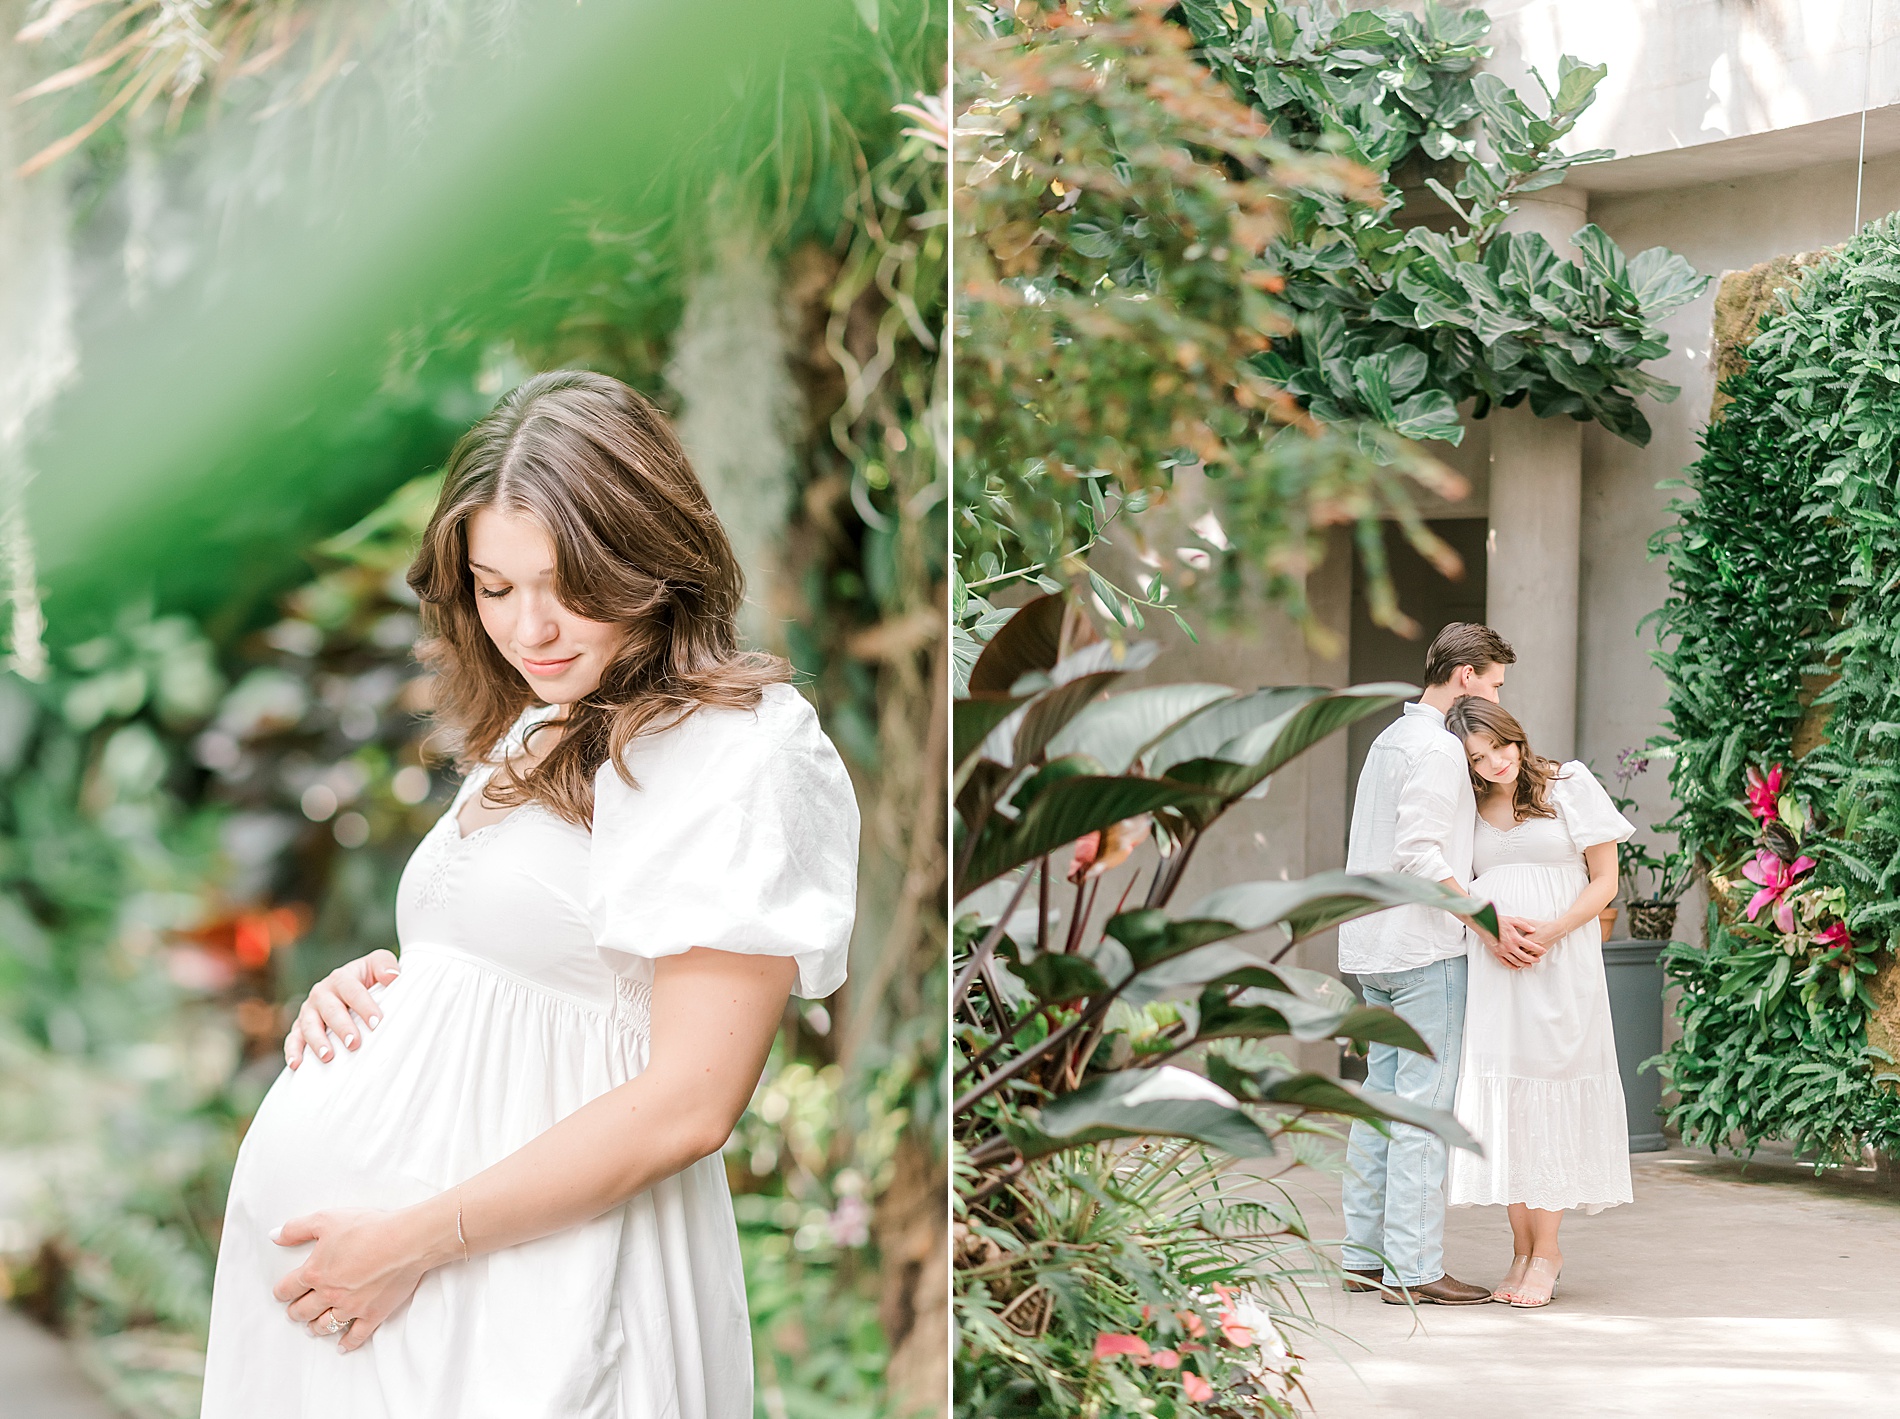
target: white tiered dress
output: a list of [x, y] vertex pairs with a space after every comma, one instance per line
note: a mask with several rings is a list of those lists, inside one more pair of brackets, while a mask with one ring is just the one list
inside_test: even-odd
[[463, 837], [458, 810], [552, 706], [531, 706], [418, 847], [400, 880], [397, 915], [403, 973], [380, 994], [384, 1022], [355, 1050], [283, 1072], [260, 1107], [236, 1160], [215, 1278], [202, 1419], [751, 1419], [752, 1357], [737, 1232], [720, 1156], [706, 1158], [597, 1219], [543, 1239], [435, 1269], [364, 1347], [347, 1355], [288, 1319], [270, 1289], [310, 1251], [273, 1245], [268, 1233], [297, 1215], [340, 1207], [398, 1208], [427, 1198], [502, 1159], [582, 1105], [639, 1074], [647, 1059], [653, 959], [697, 947], [796, 956], [799, 995], [822, 998], [841, 985], [854, 908], [858, 817], [846, 771], [808, 704], [789, 685], [771, 686], [756, 712], [708, 708], [628, 748], [634, 790], [607, 764], [596, 773], [592, 834], [533, 802]]
[[[1536, 965], [1517, 970], [1504, 966], [1475, 938], [1470, 941], [1466, 1015], [1454, 1114], [1485, 1148], [1483, 1159], [1464, 1149], [1451, 1150], [1446, 1201], [1453, 1206], [1520, 1203], [1538, 1209], [1596, 1212], [1632, 1200], [1627, 1125], [1603, 964], [1599, 923], [1594, 918], [1555, 943]], [[1627, 839], [1635, 831], [1585, 764], [1570, 760], [1550, 782], [1550, 801], [1558, 817], [1527, 819], [1506, 831], [1479, 816], [1474, 843], [1472, 895], [1491, 901], [1500, 914], [1549, 922], [1568, 912], [1589, 882], [1584, 848]]]

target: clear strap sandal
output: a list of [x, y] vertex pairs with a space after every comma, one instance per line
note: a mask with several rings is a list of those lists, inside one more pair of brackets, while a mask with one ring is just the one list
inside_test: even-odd
[[1554, 1299], [1557, 1284], [1561, 1276], [1561, 1265], [1547, 1258], [1535, 1256], [1531, 1258], [1525, 1276], [1509, 1304], [1519, 1308], [1535, 1308], [1548, 1305]]
[[1530, 1255], [1514, 1255], [1511, 1266], [1506, 1276], [1492, 1292], [1493, 1301], [1509, 1303], [1515, 1299], [1531, 1260]]

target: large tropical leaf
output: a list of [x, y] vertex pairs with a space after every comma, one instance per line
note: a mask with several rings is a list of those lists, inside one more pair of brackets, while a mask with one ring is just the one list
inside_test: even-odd
[[1199, 918], [1173, 919], [1161, 908], [1146, 908], [1117, 914], [1104, 927], [1105, 933], [1124, 945], [1136, 970], [1147, 970], [1213, 942], [1239, 934], [1245, 929], [1228, 920]]
[[1129, 1137], [1164, 1136], [1188, 1138], [1242, 1157], [1265, 1157], [1275, 1152], [1272, 1139], [1227, 1091], [1200, 1076], [1172, 1065], [1154, 1069], [1125, 1070], [1103, 1076], [1052, 1102], [1033, 1115], [1027, 1126], [1006, 1126], [1009, 1136], [1028, 1159], [1091, 1143]]
[[994, 729], [1026, 702], [1026, 697], [1003, 694], [984, 694], [958, 699], [953, 702], [953, 760], [961, 777], [966, 772], [965, 765]]
[[1355, 874], [1333, 871], [1290, 882], [1266, 881], [1236, 884], [1216, 890], [1188, 909], [1188, 919], [1231, 921], [1239, 934], [1281, 924], [1291, 940], [1300, 940], [1351, 919], [1393, 907], [1413, 904], [1430, 906], [1476, 920], [1495, 936], [1498, 929], [1495, 909], [1487, 902], [1451, 891], [1440, 884], [1407, 874], [1386, 872]]
[[1016, 730], [1012, 750], [1012, 761], [1019, 766], [1032, 763], [1041, 755], [1052, 738], [1082, 709], [1125, 671], [1118, 668], [1089, 673], [1056, 685], [1038, 695], [1025, 709]]
[[1068, 610], [1067, 599], [1058, 595], [1041, 596], [1019, 608], [992, 636], [971, 671], [969, 685], [972, 694], [1009, 694], [1022, 674], [1053, 669], [1060, 658], [1064, 620]]
[[[1367, 716], [1379, 713], [1417, 693], [1416, 687], [1395, 682], [1363, 685], [1335, 691], [1321, 687], [1290, 687], [1262, 691], [1198, 717], [1158, 746], [1153, 760], [1155, 770], [1217, 791], [1229, 802], [1246, 794], [1291, 760], [1331, 734]], [[1242, 707], [1259, 717], [1211, 747], [1206, 742], [1213, 730], [1239, 725], [1244, 716]]]
[[1357, 1089], [1347, 1083], [1309, 1072], [1296, 1072], [1272, 1066], [1256, 1070], [1243, 1069], [1215, 1053], [1207, 1059], [1208, 1078], [1240, 1102], [1299, 1107], [1380, 1124], [1401, 1122], [1430, 1131], [1452, 1145], [1484, 1156], [1482, 1147], [1449, 1111], [1432, 1109], [1379, 1091]]
[[1229, 1000], [1223, 983], [1215, 983], [1202, 992], [1195, 1035], [1197, 1041], [1229, 1037], [1290, 1037], [1306, 1042], [1343, 1038], [1357, 1043], [1385, 1043], [1432, 1058], [1435, 1054], [1413, 1027], [1389, 1009], [1360, 1005], [1354, 1000], [1342, 1009], [1321, 1005], [1280, 990], [1248, 989], [1235, 999]]
[[1230, 939], [1276, 926], [1282, 929], [1273, 949], [1354, 917], [1400, 905], [1424, 904], [1478, 920], [1496, 934], [1496, 910], [1489, 904], [1406, 874], [1330, 872], [1299, 880], [1244, 883], [1217, 890], [1176, 919], [1157, 907], [1125, 912], [1110, 919], [1104, 930], [1127, 950], [1135, 977], [1122, 994], [1132, 1006], [1164, 998], [1195, 995], [1203, 985], [1250, 968], [1274, 973], [1256, 983], [1281, 986], [1321, 1009], [1341, 1013], [1357, 1005], [1356, 997], [1333, 977], [1281, 964], [1269, 965], [1265, 948], [1237, 944]]
[[1194, 716], [1156, 742], [1147, 757], [1149, 771], [1164, 775], [1175, 764], [1217, 756], [1222, 747], [1261, 725], [1277, 721], [1299, 707], [1328, 693], [1324, 686], [1276, 686], [1232, 697]]
[[1014, 966], [1014, 972], [1043, 1003], [1058, 1004], [1106, 992], [1108, 986], [1097, 967], [1085, 958], [1053, 951], [1046, 951]]
[[1050, 754], [1081, 752], [1092, 754], [1109, 772], [1123, 773], [1135, 768], [1157, 743], [1212, 706], [1238, 697], [1236, 691], [1224, 685], [1185, 683], [1139, 688], [1086, 706], [1049, 744]]
[[1025, 700], [1021, 708], [1002, 719], [980, 745], [979, 753], [998, 762], [1027, 766], [1043, 753], [1050, 738], [1119, 676], [1147, 667], [1157, 655], [1160, 647], [1151, 642], [1124, 643], [1098, 640], [1065, 657], [1048, 670], [1026, 670], [1014, 683], [1014, 692]]
[[956, 887], [959, 897], [997, 876], [1090, 833], [1126, 819], [1163, 808], [1205, 809], [1218, 800], [1204, 789], [1170, 780], [1084, 775], [1062, 778], [1037, 794], [1015, 821], [994, 815], [986, 822]]
[[1257, 950], [1226, 940], [1191, 949], [1140, 972], [1122, 988], [1118, 999], [1136, 1008], [1157, 1000], [1193, 1000], [1209, 982], [1217, 979], [1246, 980], [1261, 984], [1291, 985], [1282, 974], [1287, 968], [1268, 964]]

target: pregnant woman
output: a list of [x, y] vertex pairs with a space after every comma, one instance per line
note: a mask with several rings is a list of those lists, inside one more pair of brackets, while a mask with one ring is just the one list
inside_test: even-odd
[[397, 899], [400, 972], [385, 952], [338, 972], [372, 1031], [332, 1008], [349, 1048], [334, 1052], [313, 1012], [317, 1058], [282, 1074], [262, 1104], [237, 1157], [217, 1265], [203, 1419], [751, 1419], [749, 1331], [737, 1235], [719, 1151], [755, 1087], [790, 991], [821, 998], [840, 986], [854, 908], [858, 815], [844, 768], [780, 661], [738, 649], [741, 574], [703, 491], [666, 423], [634, 390], [600, 375], [560, 371], [522, 385], [459, 443], [408, 581], [424, 602], [423, 660], [437, 672], [435, 719], [459, 738], [465, 782], [405, 868]]
[[1513, 1241], [1513, 1264], [1492, 1298], [1528, 1309], [1549, 1304], [1563, 1263], [1557, 1235], [1565, 1209], [1591, 1213], [1632, 1200], [1625, 1105], [1617, 1064], [1598, 919], [1618, 891], [1616, 845], [1634, 832], [1586, 765], [1574, 760], [1560, 766], [1534, 755], [1516, 718], [1492, 701], [1467, 696], [1453, 703], [1445, 724], [1466, 746], [1477, 803], [1471, 894], [1491, 901], [1541, 955], [1532, 965], [1509, 967], [1487, 950], [1470, 951], [1465, 1031], [1454, 1114], [1484, 1144], [1484, 1157], [1453, 1149], [1448, 1181], [1448, 1205], [1508, 1205]]

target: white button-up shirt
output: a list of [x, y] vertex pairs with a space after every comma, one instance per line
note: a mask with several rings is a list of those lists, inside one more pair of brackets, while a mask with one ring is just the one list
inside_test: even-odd
[[[1397, 871], [1437, 882], [1450, 877], [1468, 888], [1471, 878], [1476, 805], [1464, 745], [1446, 729], [1444, 713], [1414, 701], [1373, 742], [1359, 779], [1346, 860], [1348, 872]], [[1437, 908], [1406, 904], [1341, 924], [1338, 937], [1340, 970], [1363, 975], [1415, 969], [1466, 952], [1466, 929], [1460, 920]]]

